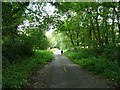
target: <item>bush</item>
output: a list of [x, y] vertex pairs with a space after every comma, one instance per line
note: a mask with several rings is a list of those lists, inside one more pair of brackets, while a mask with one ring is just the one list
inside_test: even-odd
[[2, 59], [3, 63], [2, 61], [3, 65], [4, 66], [5, 66], [10, 63], [17, 62], [18, 60], [22, 60], [24, 58], [32, 55], [33, 53], [31, 45], [28, 44], [30, 43], [25, 43], [21, 42], [18, 40], [14, 40], [14, 43], [12, 42], [3, 43], [2, 48]]
[[111, 80], [116, 81], [114, 82], [120, 83], [120, 68], [118, 64], [119, 62], [117, 60], [118, 56], [119, 58], [118, 54], [120, 54], [116, 51], [118, 50], [117, 47], [112, 48], [114, 49], [110, 48], [104, 48], [100, 50], [100, 48], [95, 50], [95, 49], [82, 50], [78, 52], [65, 52], [65, 55], [69, 57], [71, 60], [77, 64], [78, 64], [84, 68], [85, 68], [90, 71], [94, 72], [98, 74], [100, 74]]
[[40, 51], [35, 51], [34, 55], [33, 56], [21, 61], [22, 62], [18, 62], [15, 64], [11, 64], [4, 68], [3, 69], [3, 73], [2, 80], [3, 78], [2, 82], [3, 88], [19, 88], [24, 86], [27, 85], [27, 81], [28, 83], [27, 79], [30, 74], [31, 74], [32, 70], [38, 67], [38, 66], [42, 66], [46, 64], [51, 61], [51, 60], [53, 57], [53, 53], [49, 51], [42, 51], [38, 50]]
[[120, 68], [118, 66], [117, 62], [114, 61], [114, 62], [106, 60], [107, 59], [101, 59], [103, 58], [99, 59], [95, 59], [91, 58], [91, 59], [84, 60], [83, 58], [83, 60], [79, 60], [79, 65], [80, 65], [88, 70], [92, 71], [98, 74], [101, 74], [108, 78], [117, 82], [120, 82], [118, 79], [120, 78], [119, 74], [120, 76]]
[[80, 50], [79, 52], [72, 52], [66, 51], [64, 54], [68, 56], [69, 58], [73, 59], [77, 59], [88, 58], [92, 56], [89, 54], [84, 50]]
[[105, 48], [104, 49], [102, 54], [100, 55], [105, 58], [113, 61], [118, 59], [118, 47], [113, 46], [109, 46]]

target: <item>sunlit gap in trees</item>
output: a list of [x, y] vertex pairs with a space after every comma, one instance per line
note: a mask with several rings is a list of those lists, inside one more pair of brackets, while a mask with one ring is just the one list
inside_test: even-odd
[[[35, 2], [30, 2], [30, 3], [26, 10], [25, 9], [25, 14], [23, 14], [23, 16], [27, 15], [30, 17], [28, 18], [27, 18], [24, 20], [23, 21], [18, 27], [19, 32], [20, 30], [19, 34], [21, 34], [23, 31], [25, 34], [26, 30], [26, 29], [30, 28], [34, 28], [35, 30], [35, 28], [41, 26], [39, 25], [43, 24], [44, 18], [48, 16], [53, 16], [56, 14], [54, 12], [58, 10], [54, 7], [56, 6], [51, 5], [50, 3], [46, 3], [44, 2], [40, 4], [39, 2], [33, 3]], [[33, 17], [33, 21], [32, 19]]]
[[57, 29], [53, 29], [53, 26], [50, 26], [50, 30], [45, 33], [45, 34], [49, 39], [49, 36], [53, 35], [51, 34]]

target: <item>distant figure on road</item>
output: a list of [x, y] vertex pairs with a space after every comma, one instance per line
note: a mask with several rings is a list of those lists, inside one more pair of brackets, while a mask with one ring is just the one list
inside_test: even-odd
[[61, 55], [63, 55], [63, 50], [61, 50]]

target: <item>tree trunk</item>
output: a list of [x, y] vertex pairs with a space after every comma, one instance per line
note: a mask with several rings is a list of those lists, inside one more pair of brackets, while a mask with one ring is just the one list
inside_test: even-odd
[[118, 12], [114, 9], [115, 12], [117, 16], [118, 25], [119, 35], [120, 37], [120, 13], [119, 15], [120, 9], [120, 0], [118, 3], [119, 7], [118, 8]]
[[102, 46], [102, 40], [101, 42], [100, 32], [98, 19], [98, 6], [97, 8], [97, 15], [95, 19], [96, 19], [96, 26], [97, 24], [96, 28], [97, 27], [98, 39], [99, 45]]
[[115, 14], [114, 13], [115, 9], [114, 2], [113, 3], [113, 11], [112, 24], [112, 41], [114, 44], [115, 40], [115, 34], [114, 30], [115, 26], [114, 19], [115, 21]]
[[[72, 36], [72, 34], [69, 35], [68, 33], [65, 34], [69, 37], [70, 41], [70, 42], [75, 50], [77, 51], [77, 49], [74, 43]], [[69, 32], [70, 34], [70, 31]]]
[[77, 40], [76, 38], [77, 42], [76, 40], [77, 43], [77, 46], [79, 46], [79, 38], [78, 40], [79, 36], [79, 31], [77, 29], [76, 34]]

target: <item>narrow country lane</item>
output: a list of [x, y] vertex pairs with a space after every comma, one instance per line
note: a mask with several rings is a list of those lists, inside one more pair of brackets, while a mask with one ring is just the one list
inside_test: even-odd
[[56, 55], [55, 58], [56, 59], [45, 68], [49, 69], [50, 76], [47, 77], [50, 77], [49, 84], [50, 82], [50, 88], [105, 88], [109, 86], [105, 85], [105, 82], [101, 80], [96, 77], [92, 76], [93, 75], [87, 74], [89, 73], [84, 71], [76, 64], [75, 64], [67, 59], [65, 56], [60, 55]]
[[[76, 64], [75, 64], [72, 62], [66, 57], [62, 55], [55, 55], [55, 57], [53, 61], [47, 65], [46, 65], [44, 69], [41, 70], [43, 71], [38, 70], [38, 72], [34, 78], [34, 83], [31, 84], [31, 87], [38, 88], [42, 87], [51, 88], [108, 88], [107, 83], [106, 85], [106, 80], [99, 78], [99, 76], [94, 75], [90, 73], [87, 72], [89, 71], [84, 70], [79, 66]], [[45, 74], [43, 75], [38, 75], [41, 74], [42, 71], [42, 74]], [[42, 84], [42, 85], [40, 84], [41, 82]]]

